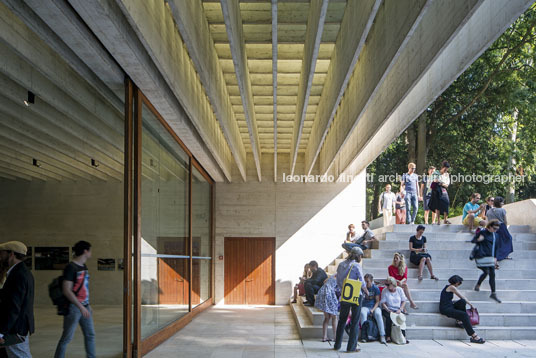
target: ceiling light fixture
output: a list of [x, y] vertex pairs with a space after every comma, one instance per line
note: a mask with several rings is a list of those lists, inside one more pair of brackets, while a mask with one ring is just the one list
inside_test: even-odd
[[28, 99], [24, 101], [24, 104], [27, 106], [29, 106], [35, 103], [35, 94], [33, 92], [29, 91], [28, 90], [27, 98]]

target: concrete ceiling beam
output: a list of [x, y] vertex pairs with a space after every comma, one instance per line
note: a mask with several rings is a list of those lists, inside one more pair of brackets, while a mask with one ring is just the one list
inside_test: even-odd
[[246, 153], [233, 110], [223, 73], [214, 44], [207, 19], [201, 1], [170, 0], [168, 2], [182, 38], [207, 94], [230, 148], [243, 181], [246, 181]]
[[272, 98], [273, 108], [273, 132], [274, 174], [274, 182], [277, 182], [277, 133], [277, 125], [278, 127], [277, 118], [277, 105], [278, 107], [277, 91], [278, 81], [277, 83], [278, 73], [278, 65], [277, 61], [278, 57], [278, 0], [272, 0], [271, 3], [272, 31], [272, 82], [273, 94]]
[[[0, 145], [0, 152], [5, 158], [9, 158], [26, 163], [32, 163], [35, 158], [16, 151], [12, 149], [2, 145]], [[53, 166], [45, 162], [38, 160], [39, 164], [42, 169], [47, 171], [58, 175], [64, 178], [69, 180], [76, 181], [80, 178], [67, 171]]]
[[38, 160], [46, 165], [49, 165], [69, 173], [76, 177], [72, 179], [76, 181], [82, 180], [91, 181], [95, 177], [80, 169], [79, 170], [80, 162], [75, 165], [71, 165], [74, 163], [66, 163], [56, 159], [48, 154], [36, 149], [32, 142], [25, 142], [29, 138], [22, 136], [17, 136], [15, 141], [6, 134], [0, 133], [1, 143], [0, 148], [7, 148], [17, 153], [18, 156], [26, 156]]
[[[382, 3], [376, 15], [347, 86], [334, 118], [322, 145], [323, 146], [318, 156], [320, 160], [320, 174], [325, 174], [332, 165], [336, 155], [347, 140], [352, 128], [357, 124], [363, 111], [373, 98], [378, 95], [379, 88], [405, 48], [409, 40], [432, 2], [432, 0], [412, 0], [410, 1], [386, 1]], [[315, 163], [310, 161], [308, 170]]]
[[329, 0], [312, 0], [309, 9], [302, 63], [301, 73], [299, 81], [297, 103], [295, 111], [295, 115], [290, 164], [290, 172], [293, 176], [298, 153], [300, 140], [301, 140], [303, 126], [307, 109], [317, 61], [319, 48], [324, 28], [324, 24], [326, 16], [328, 4]]
[[118, 110], [122, 112], [124, 91], [124, 73], [70, 6], [63, 0], [51, 0], [47, 1], [33, 0], [2, 0], [10, 9], [23, 20], [25, 24], [34, 32], [66, 62], [100, 93]]
[[352, 131], [347, 144], [340, 152], [332, 172], [337, 176], [342, 173], [353, 175], [363, 170], [369, 164], [396, 138], [461, 74], [523, 13], [533, 4], [533, 0], [476, 0], [471, 1], [435, 1], [415, 33], [404, 54], [400, 55], [400, 60], [379, 90], [381, 94], [371, 103], [356, 127]]
[[340, 30], [331, 59], [319, 104], [316, 112], [311, 135], [308, 140], [305, 157], [305, 172], [308, 176], [312, 171], [323, 142], [331, 124], [348, 83], [351, 77], [368, 35], [381, 4], [383, 0], [348, 1], [342, 21]]
[[95, 0], [68, 0], [99, 40], [148, 99], [215, 181], [231, 180], [233, 157], [213, 112], [194, 67], [184, 47], [171, 13], [164, 1], [124, 0], [117, 1]]
[[[110, 180], [111, 177], [91, 166], [90, 162], [83, 162], [59, 151], [50, 143], [44, 144], [39, 138], [39, 136], [25, 128], [21, 130], [15, 130], [5, 124], [3, 119], [0, 123], [0, 136], [5, 138], [2, 140], [5, 144], [6, 139], [11, 139], [19, 143], [23, 143], [28, 147], [44, 156], [53, 158], [57, 161], [63, 162], [84, 172], [91, 175], [92, 177], [106, 181]], [[10, 120], [10, 124], [13, 124], [13, 120]], [[2, 118], [6, 117], [3, 114]]]
[[222, 11], [224, 16], [229, 43], [232, 56], [240, 94], [245, 114], [245, 118], [248, 128], [254, 162], [255, 162], [258, 180], [261, 181], [261, 151], [255, 115], [253, 95], [245, 48], [245, 44], [241, 14], [238, 0], [221, 0]]
[[0, 51], [4, 60], [4, 54], [14, 57], [22, 58], [32, 66], [25, 64], [17, 68], [9, 67], [9, 71], [23, 77], [34, 73], [34, 76], [25, 87], [39, 95], [46, 95], [33, 88], [45, 78], [56, 86], [61, 89], [62, 95], [55, 96], [59, 106], [65, 97], [69, 97], [87, 111], [102, 119], [118, 133], [122, 133], [124, 129], [122, 118], [122, 106], [118, 109], [113, 107], [109, 102], [74, 70], [50, 47], [35, 33], [23, 23], [21, 19], [13, 15], [4, 5], [0, 3], [0, 37], [2, 44]]

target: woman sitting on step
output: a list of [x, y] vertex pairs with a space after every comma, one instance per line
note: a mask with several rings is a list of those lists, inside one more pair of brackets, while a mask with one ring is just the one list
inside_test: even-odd
[[308, 262], [304, 267], [304, 271], [302, 275], [299, 279], [299, 283], [295, 284], [294, 288], [294, 292], [293, 299], [292, 303], [297, 303], [297, 299], [298, 295], [301, 296], [305, 296], [305, 289], [304, 284], [306, 280], [312, 277], [312, 273], [309, 266]]
[[[411, 293], [407, 284], [407, 272], [408, 272], [404, 257], [405, 256], [398, 252], [394, 254], [392, 265], [388, 266], [388, 276], [394, 278], [397, 286], [402, 288], [404, 292], [410, 303], [410, 307], [414, 309], [418, 309], [418, 306], [414, 302], [412, 298]], [[403, 312], [407, 314], [406, 310]]]
[[[385, 334], [387, 343], [391, 342], [391, 333], [393, 322], [392, 324], [391, 313], [399, 314], [404, 311], [407, 299], [402, 288], [397, 286], [397, 280], [392, 277], [388, 277], [386, 281], [386, 287], [382, 290], [380, 303], [382, 311], [382, 314], [385, 319]], [[405, 330], [402, 330], [402, 335], [406, 336]], [[406, 343], [410, 343], [407, 340]]]
[[422, 225], [418, 225], [416, 235], [410, 237], [409, 241], [410, 257], [410, 262], [415, 265], [419, 267], [419, 271], [418, 278], [420, 282], [422, 278], [423, 270], [425, 265], [427, 266], [431, 276], [431, 279], [439, 280], [439, 278], [434, 275], [431, 260], [432, 259], [426, 248], [426, 238], [423, 234], [426, 228]]
[[[448, 279], [449, 284], [441, 292], [439, 309], [440, 313], [450, 318], [456, 319], [456, 324], [459, 326], [464, 328], [469, 336], [472, 343], [478, 343], [480, 344], [485, 343], [485, 340], [477, 335], [474, 330], [470, 321], [470, 319], [466, 311], [466, 305], [469, 305], [473, 310], [474, 306], [459, 292], [458, 287], [462, 284], [463, 280], [460, 276], [454, 275]], [[460, 299], [454, 303], [453, 298], [455, 293]]]

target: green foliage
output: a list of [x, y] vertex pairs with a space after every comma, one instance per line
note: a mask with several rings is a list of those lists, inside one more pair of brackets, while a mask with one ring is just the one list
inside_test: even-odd
[[[434, 164], [437, 168], [444, 159], [451, 163], [451, 175], [484, 174], [494, 175], [527, 174], [525, 181], [515, 186], [515, 200], [521, 200], [536, 196], [536, 22], [536, 5], [533, 5], [441, 95], [427, 109], [427, 166]], [[368, 173], [375, 173], [375, 180], [368, 184], [368, 202], [374, 209], [377, 205], [377, 198], [373, 198], [374, 192], [381, 193], [385, 184], [377, 181], [378, 175], [403, 173], [407, 170], [408, 150], [405, 132], [391, 144], [368, 168]], [[508, 192], [508, 184], [499, 182], [488, 183], [470, 182], [466, 183], [453, 183], [449, 188], [451, 203], [451, 216], [455, 216], [472, 192], [480, 192], [483, 196], [492, 195], [505, 197]], [[514, 143], [511, 137], [515, 121], [517, 125], [517, 137]], [[369, 219], [375, 217], [376, 210], [369, 210]], [[509, 167], [512, 157], [515, 161], [514, 169]], [[422, 222], [421, 211], [417, 222]]]

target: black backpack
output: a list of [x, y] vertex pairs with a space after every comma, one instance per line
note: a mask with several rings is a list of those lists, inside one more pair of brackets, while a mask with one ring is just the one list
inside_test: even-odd
[[380, 337], [379, 330], [376, 323], [374, 319], [368, 319], [368, 320], [364, 322], [361, 328], [360, 335], [360, 340], [364, 340], [368, 342], [375, 341], [377, 341]]
[[[48, 287], [49, 293], [49, 297], [51, 298], [52, 302], [57, 308], [57, 314], [64, 316], [68, 315], [70, 302], [67, 298], [63, 293], [62, 289], [63, 285], [63, 280], [64, 280], [63, 276], [59, 276], [50, 283]], [[83, 285], [83, 282], [73, 293], [77, 296]]]

